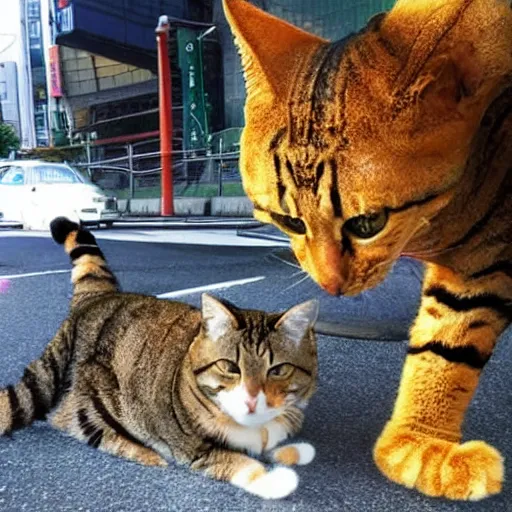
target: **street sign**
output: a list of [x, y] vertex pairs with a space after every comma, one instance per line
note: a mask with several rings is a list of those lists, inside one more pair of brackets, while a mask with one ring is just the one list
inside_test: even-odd
[[73, 6], [70, 0], [55, 0], [56, 26], [58, 34], [66, 34], [72, 32], [74, 29], [74, 25]]
[[199, 31], [194, 29], [177, 27], [178, 55], [178, 64], [181, 70], [183, 98], [183, 128], [184, 150], [194, 152], [207, 147], [208, 143], [209, 130], [207, 117], [204, 84], [202, 50], [202, 40], [198, 39]]

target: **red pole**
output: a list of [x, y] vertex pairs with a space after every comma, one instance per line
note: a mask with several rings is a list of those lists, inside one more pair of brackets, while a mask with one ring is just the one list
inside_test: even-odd
[[162, 195], [161, 208], [161, 216], [174, 216], [173, 193], [172, 164], [172, 99], [171, 95], [172, 91], [171, 76], [168, 49], [168, 40], [169, 22], [167, 16], [160, 16], [156, 30], [157, 37], [158, 63], [159, 97], [159, 116], [160, 138], [161, 172], [161, 191]]

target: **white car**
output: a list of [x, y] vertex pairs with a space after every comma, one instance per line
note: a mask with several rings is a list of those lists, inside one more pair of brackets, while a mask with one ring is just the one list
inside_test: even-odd
[[50, 221], [58, 216], [65, 216], [78, 223], [93, 225], [105, 224], [110, 227], [113, 221], [120, 217], [116, 198], [108, 196], [104, 191], [84, 177], [81, 173], [66, 164], [27, 160], [15, 160], [8, 162], [0, 162], [0, 209], [5, 220], [22, 222], [24, 229], [48, 230]]

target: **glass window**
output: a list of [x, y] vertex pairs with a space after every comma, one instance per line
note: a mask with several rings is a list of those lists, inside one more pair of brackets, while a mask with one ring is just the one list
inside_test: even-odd
[[24, 170], [19, 167], [9, 167], [0, 169], [0, 184], [5, 185], [22, 185], [25, 183], [24, 174]]
[[58, 165], [54, 166], [48, 165], [34, 167], [34, 178], [36, 182], [43, 183], [79, 183], [83, 181], [76, 175], [74, 171], [67, 167]]
[[39, 0], [30, 0], [27, 5], [27, 11], [28, 17], [33, 18], [39, 18], [40, 14], [40, 9]]
[[38, 20], [36, 21], [29, 21], [28, 26], [29, 37], [32, 39], [39, 39], [41, 36], [41, 26], [39, 21]]

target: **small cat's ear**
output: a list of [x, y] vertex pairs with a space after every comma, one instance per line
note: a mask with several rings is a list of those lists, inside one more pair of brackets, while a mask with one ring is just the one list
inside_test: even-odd
[[224, 10], [240, 53], [246, 81], [247, 97], [251, 98], [254, 94], [268, 94], [285, 97], [304, 52], [310, 52], [327, 41], [308, 33], [286, 22], [267, 13], [244, 0], [223, 0]]
[[202, 317], [204, 330], [209, 339], [216, 341], [230, 331], [237, 328], [237, 322], [236, 318], [233, 314], [223, 303], [206, 293], [202, 295], [202, 304], [201, 308], [202, 312]]
[[310, 300], [301, 304], [294, 306], [283, 314], [276, 324], [276, 330], [281, 332], [289, 339], [298, 345], [302, 340], [309, 329], [313, 327], [317, 319], [319, 311], [319, 302], [316, 300]]

